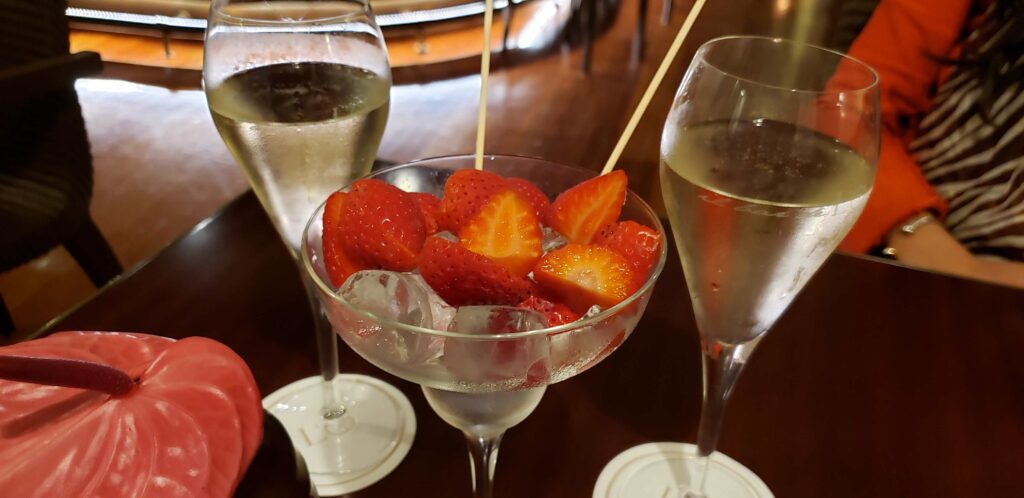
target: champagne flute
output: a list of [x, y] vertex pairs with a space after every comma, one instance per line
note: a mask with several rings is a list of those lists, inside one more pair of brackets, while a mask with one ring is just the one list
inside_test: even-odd
[[[206, 36], [203, 77], [210, 110], [219, 131], [297, 264], [305, 222], [329, 193], [370, 172], [388, 115], [391, 79], [384, 39], [367, 2], [359, 0], [315, 1], [274, 1], [216, 0], [212, 3]], [[305, 271], [300, 271], [314, 315], [321, 376], [294, 382], [265, 398], [265, 406], [282, 421], [305, 458], [320, 494], [344, 494], [368, 485], [392, 470], [407, 451], [415, 430], [412, 409], [405, 397], [391, 386], [370, 377], [338, 374], [337, 342], [315, 296], [315, 288]]]
[[661, 150], [661, 184], [682, 264], [701, 340], [704, 377], [703, 402], [696, 447], [661, 448], [677, 466], [674, 473], [663, 473], [657, 496], [711, 497], [771, 496], [766, 486], [743, 466], [715, 452], [728, 396], [754, 348], [850, 229], [865, 205], [874, 180], [879, 148], [879, 93], [877, 76], [869, 66], [831, 50], [780, 39], [732, 36], [709, 41], [698, 50], [678, 90], [663, 131]]

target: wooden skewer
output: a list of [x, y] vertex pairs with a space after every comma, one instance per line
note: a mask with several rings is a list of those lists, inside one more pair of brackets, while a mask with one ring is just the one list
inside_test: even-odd
[[668, 69], [678, 52], [682, 44], [703, 7], [706, 0], [696, 0], [684, 22], [653, 77], [630, 119], [624, 131], [608, 159], [601, 173], [606, 174], [613, 170], [624, 149], [665, 75]]
[[483, 170], [483, 158], [485, 141], [486, 123], [487, 89], [491, 50], [491, 33], [493, 14], [493, 0], [485, 0], [484, 26], [483, 33], [483, 48], [481, 56], [481, 77], [480, 100], [478, 114], [478, 122], [476, 140], [475, 163], [475, 169], [479, 170]]

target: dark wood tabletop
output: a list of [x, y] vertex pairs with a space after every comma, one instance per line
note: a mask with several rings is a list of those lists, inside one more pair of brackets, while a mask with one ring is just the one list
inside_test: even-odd
[[[1024, 360], [1024, 292], [908, 269], [879, 261], [839, 254], [827, 262], [756, 351], [730, 400], [719, 449], [756, 472], [778, 497], [1024, 497]], [[263, 394], [318, 371], [311, 318], [296, 267], [250, 192], [50, 326], [50, 330], [116, 330], [149, 332], [173, 337], [208, 336], [228, 344], [248, 362]], [[694, 441], [700, 406], [700, 361], [697, 336], [680, 266], [673, 250], [644, 318], [630, 339], [603, 363], [575, 378], [551, 387], [532, 416], [506, 434], [496, 476], [497, 497], [589, 498], [602, 466], [623, 450], [651, 441]], [[496, 69], [491, 82], [488, 152], [522, 154], [596, 168], [602, 164], [691, 1], [678, 2], [669, 27], [656, 25], [657, 5], [649, 13], [647, 59], [638, 62], [630, 56], [637, 1], [624, 0], [615, 26], [598, 40], [590, 75], [579, 71], [579, 49], [564, 50], [525, 64]], [[792, 28], [808, 18], [821, 37], [814, 6], [839, 2], [738, 0], [709, 2], [621, 161], [638, 193], [657, 204], [657, 144], [660, 127], [685, 64], [701, 41], [730, 32], [816, 38]], [[431, 412], [418, 387], [376, 369], [342, 345], [341, 371], [368, 374], [388, 381], [406, 393], [416, 409], [418, 432], [410, 454], [389, 477], [351, 497], [470, 497], [470, 472], [462, 436]], [[396, 87], [381, 156], [396, 161], [472, 150], [475, 127], [477, 82], [471, 77]]]
[[[836, 255], [822, 269], [756, 351], [731, 400], [719, 449], [756, 472], [779, 497], [844, 497], [1021, 496], [1024, 467], [1024, 367], [1024, 292], [917, 271], [865, 258]], [[263, 394], [317, 371], [312, 323], [297, 270], [251, 192], [57, 322], [50, 328], [143, 331], [174, 337], [205, 335], [228, 344], [248, 362]], [[700, 407], [700, 366], [697, 336], [680, 266], [673, 252], [640, 325], [628, 341], [604, 362], [577, 377], [551, 387], [533, 415], [506, 434], [495, 479], [498, 497], [589, 497], [599, 472], [618, 452], [648, 441], [694, 441]], [[450, 497], [470, 495], [470, 473], [462, 436], [432, 413], [417, 386], [379, 371], [342, 345], [341, 370], [372, 375], [398, 386], [414, 404], [419, 427], [411, 452], [393, 474], [353, 497]]]

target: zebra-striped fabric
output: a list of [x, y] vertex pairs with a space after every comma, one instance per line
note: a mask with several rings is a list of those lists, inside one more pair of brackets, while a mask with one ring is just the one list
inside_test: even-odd
[[[955, 68], [937, 92], [931, 108], [922, 120], [910, 150], [928, 180], [949, 203], [949, 212], [944, 224], [950, 233], [975, 254], [1024, 261], [1024, 92], [1021, 87], [1024, 82], [1015, 82], [996, 98], [986, 121], [977, 104], [982, 93], [982, 79], [971, 69]], [[983, 21], [964, 43], [964, 51], [983, 50], [1010, 29], [1021, 29], [1014, 23], [998, 23]], [[1006, 66], [1004, 70], [1024, 63], [1023, 57]]]

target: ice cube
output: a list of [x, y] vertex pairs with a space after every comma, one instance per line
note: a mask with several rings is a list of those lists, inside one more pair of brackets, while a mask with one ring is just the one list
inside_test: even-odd
[[604, 309], [599, 305], [594, 304], [581, 316], [580, 320], [581, 319], [586, 319], [591, 318], [601, 313]]
[[[434, 321], [429, 287], [424, 287], [418, 275], [378, 270], [364, 270], [351, 275], [338, 291], [339, 295], [357, 309], [372, 314], [376, 319], [361, 317], [344, 321], [344, 327], [356, 327], [356, 330], [338, 330], [343, 338], [362, 353], [388, 362], [417, 363], [429, 362], [438, 358], [442, 352], [443, 344], [438, 337], [387, 325], [383, 320], [432, 329]], [[356, 344], [352, 344], [351, 331], [360, 337]]]
[[[446, 338], [444, 348], [444, 364], [459, 382], [478, 384], [499, 382], [507, 389], [534, 387], [546, 385], [550, 370], [548, 339], [546, 335], [535, 335], [529, 337], [506, 340], [467, 339]], [[504, 306], [466, 306], [459, 308], [449, 329], [455, 332], [484, 336], [541, 329], [547, 326], [545, 317], [536, 311]]]
[[[551, 354], [556, 380], [572, 376], [588, 368], [615, 349], [625, 339], [625, 332], [629, 325], [624, 322], [623, 317], [616, 315], [604, 319], [594, 324], [556, 335], [551, 338]], [[581, 320], [591, 318], [605, 311], [598, 305], [593, 305], [582, 315]]]
[[455, 234], [449, 231], [442, 231], [444, 232], [439, 232], [433, 235], [435, 237], [439, 237], [446, 240], [450, 242], [458, 243], [461, 240]]
[[371, 313], [379, 318], [417, 326], [432, 326], [432, 318], [430, 314], [430, 305], [428, 297], [416, 280], [402, 273], [379, 270], [365, 270], [357, 272], [350, 276], [338, 291], [339, 295], [353, 306], [363, 311]]
[[542, 230], [543, 231], [542, 250], [544, 253], [561, 248], [567, 244], [568, 240], [560, 233], [550, 227], [544, 226]]
[[456, 308], [450, 305], [441, 298], [419, 274], [410, 274], [409, 278], [415, 281], [423, 290], [426, 295], [429, 302], [429, 307], [431, 312], [432, 322], [431, 328], [436, 330], [447, 331], [456, 313]]
[[490, 335], [521, 332], [540, 329], [547, 327], [545, 316], [533, 310], [504, 306], [463, 306], [458, 309], [450, 328], [450, 331], [468, 334]]

